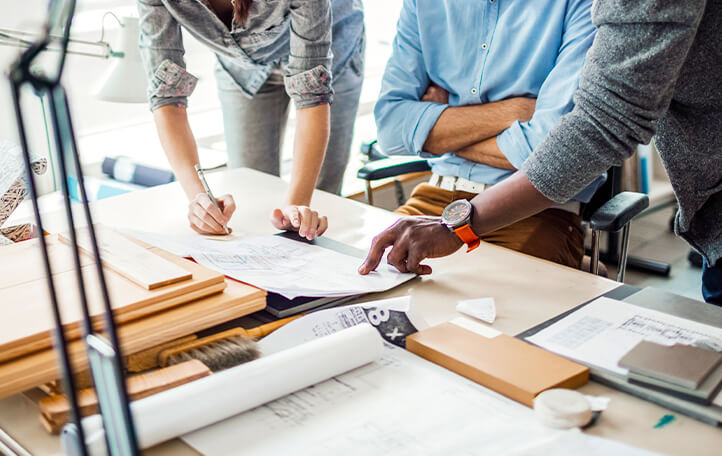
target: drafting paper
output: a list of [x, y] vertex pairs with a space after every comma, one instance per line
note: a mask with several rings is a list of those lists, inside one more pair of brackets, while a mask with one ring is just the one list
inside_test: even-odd
[[554, 352], [586, 364], [612, 371], [621, 375], [626, 375], [628, 370], [618, 365], [618, 361], [641, 340], [648, 340], [659, 344], [670, 345], [677, 343], [690, 345], [703, 340], [711, 340], [717, 343], [722, 343], [722, 329], [612, 299], [602, 297], [582, 307], [568, 316], [528, 338], [530, 342]]
[[382, 357], [375, 362], [203, 429], [183, 436], [184, 441], [205, 456], [244, 454], [271, 456], [304, 455], [384, 455], [455, 454], [486, 456], [507, 453], [515, 448], [545, 441], [562, 431], [550, 429], [537, 422], [532, 410], [393, 345], [385, 344]]
[[200, 264], [235, 279], [284, 296], [290, 300], [299, 296], [312, 297], [337, 297], [388, 290], [410, 279], [414, 274], [403, 274], [386, 264], [381, 264], [377, 270], [365, 276], [358, 274], [361, 259], [325, 248], [296, 241], [279, 236], [270, 235], [253, 237], [222, 243], [223, 252], [209, 251], [195, 253], [191, 256]]
[[[336, 376], [378, 359], [382, 352], [382, 341], [377, 331], [367, 324], [361, 324], [338, 332], [215, 374], [210, 376], [131, 403], [131, 407], [140, 446], [146, 448], [225, 419]], [[105, 444], [101, 415], [93, 415], [82, 420], [88, 446], [92, 455], [105, 455]]]
[[180, 256], [191, 257], [201, 265], [235, 279], [291, 299], [301, 296], [308, 297], [340, 297], [388, 290], [414, 277], [414, 274], [402, 273], [384, 262], [373, 272], [365, 276], [360, 275], [357, 271], [362, 259], [326, 248], [292, 240], [281, 236], [272, 235], [248, 237], [231, 237], [222, 242], [218, 240], [191, 234], [172, 235], [124, 230], [125, 234]]

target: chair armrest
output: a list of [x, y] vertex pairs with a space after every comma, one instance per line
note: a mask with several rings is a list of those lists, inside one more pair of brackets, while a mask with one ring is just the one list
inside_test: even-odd
[[649, 206], [649, 197], [645, 194], [634, 192], [621, 192], [608, 201], [593, 213], [590, 219], [590, 225], [593, 230], [598, 230], [608, 232], [614, 232], [618, 231]]
[[430, 171], [428, 160], [414, 156], [410, 157], [391, 157], [373, 161], [368, 163], [357, 171], [357, 177], [368, 181], [372, 181], [401, 175], [410, 173]]

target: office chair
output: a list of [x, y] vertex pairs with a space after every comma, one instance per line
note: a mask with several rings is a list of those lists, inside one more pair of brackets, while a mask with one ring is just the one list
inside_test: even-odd
[[[583, 206], [582, 215], [583, 220], [588, 223], [592, 231], [591, 262], [591, 273], [598, 274], [600, 257], [600, 232], [607, 232], [610, 236], [614, 236], [621, 231], [621, 253], [607, 252], [610, 257], [616, 256], [618, 265], [616, 281], [623, 283], [627, 264], [630, 223], [632, 219], [649, 207], [649, 197], [645, 194], [634, 192], [620, 192], [621, 167], [612, 167], [608, 172], [608, 179], [595, 193], [590, 201]], [[365, 181], [365, 193], [368, 204], [373, 205], [373, 191], [371, 182], [411, 173], [427, 172], [431, 170], [428, 160], [415, 156], [403, 156], [389, 157], [379, 149], [377, 140], [361, 145], [361, 153], [367, 157], [366, 165], [357, 171], [357, 177]], [[399, 181], [396, 181], [396, 192], [399, 205], [403, 204], [406, 199]]]

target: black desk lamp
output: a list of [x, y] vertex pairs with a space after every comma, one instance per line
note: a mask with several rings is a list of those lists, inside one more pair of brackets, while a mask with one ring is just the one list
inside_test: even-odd
[[[113, 456], [138, 455], [139, 451], [122, 370], [122, 356], [92, 221], [65, 91], [60, 82], [69, 40], [69, 33], [75, 8], [75, 0], [50, 0], [47, 21], [42, 35], [25, 50], [11, 67], [9, 74], [21, 148], [27, 172], [28, 185], [37, 226], [55, 326], [54, 336], [63, 378], [63, 385], [71, 406], [71, 423], [64, 427], [62, 439], [66, 452], [72, 455], [88, 455], [76, 394], [73, 370], [62, 325], [61, 312], [56, 293], [39, 207], [35, 180], [31, 168], [31, 162], [20, 100], [22, 87], [30, 85], [38, 96], [48, 100], [58, 158], [61, 183], [82, 313], [83, 338], [104, 424], [108, 453]], [[104, 307], [105, 327], [108, 338], [95, 331], [91, 322], [84, 279], [82, 274], [78, 244], [67, 179], [67, 169], [71, 162], [77, 175], [84, 216], [87, 223]], [[59, 52], [47, 53], [48, 48]]]

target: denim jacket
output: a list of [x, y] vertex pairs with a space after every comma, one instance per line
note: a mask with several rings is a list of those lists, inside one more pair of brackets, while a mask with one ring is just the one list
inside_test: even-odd
[[213, 51], [216, 55], [218, 63], [230, 76], [244, 94], [252, 98], [264, 83], [275, 66], [279, 64], [283, 67], [286, 90], [299, 109], [332, 102], [333, 93], [331, 83], [332, 75], [339, 75], [349, 67], [360, 66], [364, 35], [363, 14], [361, 0], [257, 0], [253, 2], [248, 18], [241, 25], [234, 21], [230, 31], [203, 0], [137, 0], [140, 24], [139, 46], [149, 82], [148, 92], [151, 110], [169, 104], [186, 106], [188, 97], [195, 88], [198, 79], [186, 70], [181, 27]]

